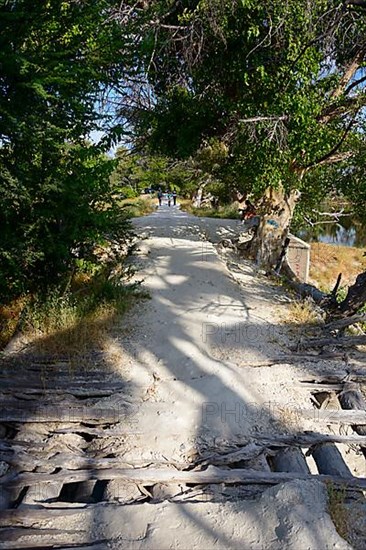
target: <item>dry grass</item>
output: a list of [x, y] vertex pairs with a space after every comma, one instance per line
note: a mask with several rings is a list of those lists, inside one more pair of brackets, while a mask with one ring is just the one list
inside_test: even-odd
[[291, 303], [286, 312], [286, 316], [285, 323], [290, 323], [296, 325], [317, 325], [323, 321], [322, 314], [320, 310], [316, 305], [311, 298], [309, 298], [302, 300], [296, 300]]
[[310, 277], [311, 281], [324, 291], [328, 291], [333, 288], [337, 279], [339, 273], [342, 273], [342, 285], [349, 285], [353, 284], [358, 274], [366, 270], [366, 257], [363, 256], [364, 250], [359, 248], [334, 245], [322, 243], [311, 243]]
[[32, 326], [28, 326], [25, 330], [25, 334], [31, 341], [31, 345], [32, 349], [36, 354], [68, 357], [75, 358], [79, 361], [82, 357], [86, 356], [93, 350], [97, 350], [102, 348], [108, 332], [116, 318], [116, 313], [113, 307], [102, 306], [91, 314], [81, 319], [71, 313], [65, 311], [60, 322], [54, 323], [54, 319], [47, 318], [43, 327], [36, 330]]
[[98, 283], [92, 282], [84, 288], [84, 292], [69, 293], [63, 296], [56, 289], [44, 297], [35, 299], [25, 310], [21, 327], [22, 331], [31, 343], [32, 350], [37, 354], [72, 358], [80, 363], [83, 357], [89, 356], [90, 352], [103, 350], [110, 331], [117, 321], [120, 315], [126, 312], [139, 297], [147, 297], [136, 288], [120, 285], [107, 280]]
[[15, 333], [18, 325], [21, 313], [27, 300], [23, 297], [22, 298], [18, 298], [6, 305], [0, 306], [0, 349], [3, 349], [8, 343], [11, 339]]
[[335, 487], [332, 483], [327, 483], [328, 503], [328, 507], [329, 513], [339, 535], [348, 541], [350, 529], [350, 520], [349, 513], [345, 505], [346, 492], [345, 489], [340, 489]]

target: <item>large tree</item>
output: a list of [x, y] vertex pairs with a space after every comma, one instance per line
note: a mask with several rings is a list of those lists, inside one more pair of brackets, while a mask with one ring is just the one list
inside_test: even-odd
[[128, 9], [132, 10], [138, 23], [135, 29], [142, 82], [127, 109], [123, 105], [121, 111], [149, 146], [166, 154], [187, 157], [213, 138], [221, 140], [227, 148], [228, 154], [222, 166], [223, 173], [241, 189], [264, 194], [262, 222], [252, 248], [259, 262], [269, 269], [276, 264], [286, 238], [299, 192], [307, 189], [307, 176], [312, 170], [338, 164], [345, 170], [353, 165], [365, 135], [362, 127], [366, 100], [364, 67], [366, 52], [366, 15], [363, 2], [331, 0], [284, 0], [259, 3], [252, 0], [203, 0], [161, 1], [149, 2], [122, 2], [118, 16], [124, 18]]

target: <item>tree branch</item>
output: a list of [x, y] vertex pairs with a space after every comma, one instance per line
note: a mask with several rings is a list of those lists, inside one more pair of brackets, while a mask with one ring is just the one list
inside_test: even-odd
[[266, 122], [270, 121], [271, 122], [284, 121], [288, 121], [290, 116], [286, 115], [280, 115], [278, 116], [274, 115], [272, 116], [259, 116], [243, 119], [239, 119], [239, 122], [245, 123]]
[[366, 81], [366, 76], [363, 77], [355, 81], [351, 84], [348, 87], [345, 91], [345, 95], [349, 95], [347, 94], [354, 88]]
[[366, 52], [366, 46], [364, 43], [358, 51], [352, 60], [345, 69], [345, 71], [340, 81], [338, 86], [331, 96], [331, 99], [336, 99], [343, 94], [346, 87], [356, 72], [360, 65], [364, 59]]
[[333, 103], [326, 107], [321, 114], [317, 117], [317, 121], [322, 124], [325, 124], [336, 118], [340, 116], [345, 116], [357, 112], [360, 108], [366, 104], [366, 92], [361, 92], [355, 96], [350, 98], [346, 98], [341, 102]]
[[353, 125], [355, 120], [355, 115], [350, 121], [347, 126], [340, 140], [329, 152], [310, 164], [305, 167], [305, 170], [308, 170], [316, 166], [333, 163], [340, 162], [349, 158], [355, 154], [351, 151], [337, 153], [337, 152], [346, 139]]

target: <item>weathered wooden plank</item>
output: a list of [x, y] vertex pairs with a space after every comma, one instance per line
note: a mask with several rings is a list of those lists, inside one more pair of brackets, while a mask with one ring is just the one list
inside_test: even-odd
[[117, 427], [109, 429], [107, 428], [90, 428], [92, 427], [82, 425], [77, 428], [74, 427], [70, 428], [62, 428], [50, 431], [50, 433], [55, 434], [64, 434], [75, 433], [75, 432], [88, 434], [103, 438], [103, 437], [126, 436], [133, 434], [134, 435], [142, 435], [142, 432], [138, 432], [138, 431], [116, 426]]
[[329, 409], [315, 409], [311, 410], [301, 409], [296, 409], [291, 411], [295, 414], [299, 414], [299, 417], [301, 417], [319, 422], [336, 423], [340, 423], [352, 425], [353, 424], [366, 424], [366, 411], [350, 410], [344, 410], [340, 411]]
[[36, 536], [40, 535], [45, 536], [49, 535], [53, 536], [57, 535], [61, 535], [78, 534], [82, 529], [78, 530], [74, 530], [45, 528], [42, 529], [38, 528], [0, 528], [0, 541], [17, 541], [22, 538], [28, 536]]
[[[45, 550], [68, 550], [66, 549], [94, 550], [96, 546], [100, 547], [101, 544], [107, 544], [107, 539], [99, 539], [94, 541], [90, 540], [90, 535], [81, 531], [40, 528], [8, 528], [4, 529], [0, 529], [0, 549], [13, 550], [27, 549], [32, 550], [40, 549]], [[73, 535], [77, 535], [78, 542], [71, 542], [69, 538]]]
[[330, 392], [337, 391], [341, 391], [343, 388], [343, 384], [339, 383], [328, 384], [324, 383], [301, 383], [301, 387], [303, 388], [310, 389], [313, 393], [318, 392], [324, 392], [328, 391]]
[[346, 485], [351, 488], [357, 488], [366, 490], [366, 478], [344, 478], [339, 476], [319, 475], [310, 475], [297, 473], [277, 472], [265, 472], [254, 470], [233, 469], [225, 470], [210, 465], [206, 470], [179, 471], [175, 469], [158, 469], [154, 468], [136, 469], [131, 468], [91, 470], [63, 471], [56, 474], [27, 473], [4, 476], [3, 483], [9, 487], [20, 486], [29, 486], [36, 483], [51, 481], [73, 483], [91, 480], [102, 480], [119, 479], [144, 485], [152, 485], [159, 482], [164, 483], [205, 484], [235, 483], [244, 484], [276, 484], [286, 482], [294, 479], [327, 481], [337, 484]]
[[[6, 459], [8, 463], [14, 466], [19, 470], [24, 471], [32, 471], [37, 467], [47, 466], [50, 468], [62, 468], [66, 470], [91, 469], [141, 467], [145, 467], [152, 464], [152, 460], [141, 460], [127, 461], [122, 458], [97, 458], [61, 452], [54, 456], [41, 458], [39, 455], [32, 456], [22, 453], [18, 455], [14, 455], [10, 458], [0, 454], [0, 460]], [[261, 450], [256, 454], [251, 450], [246, 452], [245, 449], [224, 456], [216, 455], [218, 462], [221, 458], [223, 464], [230, 463], [230, 456], [234, 462], [240, 460], [237, 456], [253, 458], [264, 451], [263, 447], [257, 447]], [[178, 469], [185, 469], [192, 465], [191, 463], [165, 460], [157, 460], [153, 462], [155, 466], [173, 466]]]
[[116, 385], [100, 384], [95, 381], [92, 387], [83, 387], [81, 384], [76, 387], [72, 387], [72, 384], [67, 385], [63, 388], [57, 387], [31, 387], [33, 388], [16, 386], [9, 384], [5, 387], [1, 383], [1, 393], [14, 396], [17, 398], [31, 398], [36, 399], [40, 396], [59, 396], [68, 396], [69, 395], [94, 398], [97, 397], [99, 398], [108, 397], [117, 393], [123, 392], [126, 388], [126, 384]]
[[298, 353], [294, 353], [290, 355], [285, 355], [268, 359], [266, 360], [256, 362], [254, 361], [240, 362], [240, 367], [251, 367], [255, 368], [260, 367], [266, 367], [285, 364], [292, 364], [296, 362], [317, 362], [326, 360], [329, 361], [339, 361], [344, 359], [344, 352], [331, 352], [322, 354], [315, 353], [311, 354]]
[[357, 444], [362, 445], [366, 443], [366, 436], [351, 435], [323, 434], [316, 432], [309, 432], [307, 431], [302, 433], [289, 434], [267, 435], [264, 434], [257, 438], [253, 437], [252, 439], [263, 445], [270, 447], [287, 446], [310, 447], [317, 444], [327, 442], [332, 442], [346, 444]]
[[73, 406], [64, 406], [63, 404], [41, 407], [32, 406], [30, 402], [14, 407], [3, 408], [2, 403], [0, 410], [0, 422], [42, 423], [55, 422], [76, 423], [87, 422], [100, 424], [107, 423], [115, 423], [124, 420], [128, 417], [128, 412], [126, 408], [110, 407], [93, 407], [81, 406], [77, 404]]
[[[343, 374], [338, 375], [336, 374], [330, 374], [325, 376], [317, 376], [316, 378], [312, 378], [299, 380], [301, 384], [346, 384], [346, 379], [345, 381], [346, 376]], [[354, 371], [347, 375], [347, 381], [351, 381], [357, 383], [366, 383], [366, 369], [363, 371]]]

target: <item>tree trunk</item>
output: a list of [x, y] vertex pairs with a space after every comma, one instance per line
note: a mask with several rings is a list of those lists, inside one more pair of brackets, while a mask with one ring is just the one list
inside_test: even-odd
[[362, 306], [366, 303], [366, 271], [357, 276], [356, 281], [349, 289], [346, 297], [339, 305], [339, 311], [342, 316], [351, 316], [357, 313]]
[[278, 263], [288, 234], [296, 203], [300, 195], [299, 191], [293, 190], [287, 193], [282, 186], [278, 189], [268, 188], [263, 198], [259, 208], [262, 212], [260, 216], [260, 222], [256, 233], [251, 243], [250, 250], [250, 254], [255, 258], [257, 263], [260, 267], [268, 272], [272, 271]]
[[201, 184], [198, 189], [193, 199], [193, 206], [197, 208], [200, 208], [203, 200], [203, 198], [205, 187], [206, 187], [208, 182], [204, 182], [206, 183]]

